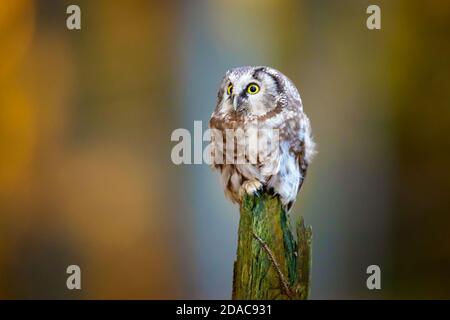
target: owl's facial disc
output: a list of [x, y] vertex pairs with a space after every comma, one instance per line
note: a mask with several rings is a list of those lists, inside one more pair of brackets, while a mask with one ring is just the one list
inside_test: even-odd
[[240, 110], [241, 110], [244, 105], [248, 104], [251, 99], [251, 96], [258, 94], [260, 90], [260, 86], [259, 84], [254, 82], [250, 82], [250, 83], [244, 86], [241, 86], [241, 93], [237, 92], [233, 94], [232, 95], [232, 100], [233, 106], [235, 111]]
[[260, 90], [260, 85], [253, 80], [251, 81], [237, 81], [236, 84], [230, 84], [227, 88], [227, 93], [229, 96], [230, 102], [234, 110], [238, 112], [244, 110], [248, 108], [251, 102], [253, 96], [258, 94]]
[[244, 113], [247, 115], [261, 116], [273, 109], [276, 105], [276, 98], [279, 94], [279, 88], [273, 76], [266, 72], [265, 68], [261, 67], [240, 67], [229, 71], [225, 80], [223, 90], [223, 99], [221, 105], [221, 112], [226, 113]]

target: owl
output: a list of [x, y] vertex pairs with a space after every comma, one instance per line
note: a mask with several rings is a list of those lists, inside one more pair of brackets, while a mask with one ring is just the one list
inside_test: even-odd
[[216, 107], [210, 119], [211, 143], [211, 166], [220, 172], [222, 185], [226, 195], [233, 202], [240, 203], [245, 194], [253, 195], [262, 192], [267, 192], [279, 196], [283, 206], [289, 211], [294, 203], [305, 178], [308, 167], [315, 153], [315, 145], [311, 132], [310, 122], [303, 110], [302, 102], [298, 91], [292, 82], [280, 72], [272, 68], [263, 66], [244, 66], [227, 71], [219, 88]]

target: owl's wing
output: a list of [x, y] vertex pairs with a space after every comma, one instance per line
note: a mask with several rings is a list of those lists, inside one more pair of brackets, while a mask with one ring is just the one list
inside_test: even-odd
[[299, 111], [294, 117], [286, 122], [286, 137], [289, 142], [290, 147], [290, 151], [296, 158], [301, 176], [298, 191], [300, 190], [306, 175], [309, 164], [315, 152], [315, 145], [311, 133], [310, 122], [306, 114], [301, 111]]
[[305, 159], [304, 148], [304, 144], [303, 142], [303, 147], [301, 152], [296, 155], [298, 159], [300, 173], [301, 175], [300, 181], [297, 193], [301, 191], [300, 190], [303, 184], [303, 182], [306, 176], [308, 165], [308, 164]]

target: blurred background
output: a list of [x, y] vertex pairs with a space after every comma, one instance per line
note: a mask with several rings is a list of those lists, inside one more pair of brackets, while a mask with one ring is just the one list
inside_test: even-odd
[[[227, 69], [242, 65], [269, 65], [285, 73], [299, 88], [320, 152], [313, 163], [291, 218], [303, 215], [314, 231], [313, 252], [312, 299], [450, 298], [450, 42], [450, 4], [445, 1], [301, 1], [297, 0], [157, 1], [55, 1], [3, 0], [0, 6], [0, 299], [22, 298], [149, 299], [230, 299], [237, 238], [238, 208], [226, 201], [217, 176], [207, 165], [174, 165], [171, 161], [171, 132], [178, 127], [193, 131], [193, 120], [201, 120], [206, 130], [221, 78]], [[72, 263], [82, 267], [82, 291], [66, 290], [66, 267]], [[381, 5], [382, 30], [369, 31], [366, 27], [366, 8], [371, 4]], [[72, 3], [81, 6], [81, 31], [69, 31], [66, 27], [66, 7]], [[381, 267], [382, 290], [368, 291], [366, 268], [373, 263]]]

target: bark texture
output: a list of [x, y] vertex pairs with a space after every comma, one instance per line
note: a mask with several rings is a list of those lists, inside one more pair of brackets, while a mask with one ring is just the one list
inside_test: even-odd
[[233, 289], [232, 299], [255, 300], [262, 299], [266, 300], [281, 299], [287, 300], [308, 299], [310, 287], [311, 253], [312, 232], [311, 227], [305, 227], [303, 217], [296, 223], [297, 241], [293, 236], [289, 224], [289, 219], [278, 197], [264, 193], [259, 196], [245, 196], [240, 207], [240, 218], [238, 235], [237, 258], [234, 264]]

